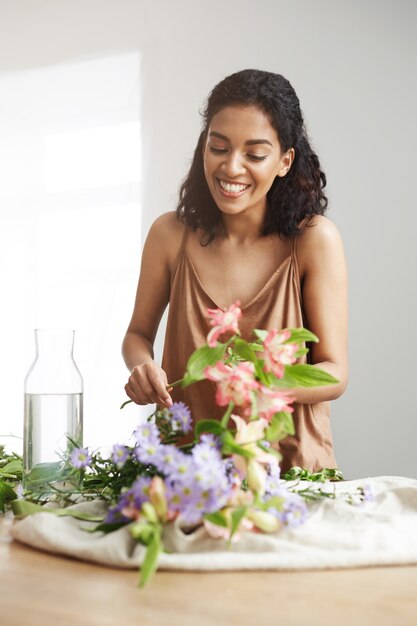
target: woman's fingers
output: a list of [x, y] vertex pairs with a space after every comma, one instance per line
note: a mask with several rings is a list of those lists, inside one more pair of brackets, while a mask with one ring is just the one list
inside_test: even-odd
[[148, 376], [153, 388], [158, 395], [158, 404], [163, 404], [166, 406], [172, 406], [172, 399], [167, 389], [167, 380], [165, 372], [161, 368], [160, 371], [156, 371], [153, 369], [149, 369]]
[[172, 405], [172, 400], [166, 388], [167, 381], [165, 372], [158, 366], [154, 363], [147, 363], [140, 366], [135, 367], [125, 388], [127, 394], [136, 404], [147, 404], [154, 403], [168, 407]]

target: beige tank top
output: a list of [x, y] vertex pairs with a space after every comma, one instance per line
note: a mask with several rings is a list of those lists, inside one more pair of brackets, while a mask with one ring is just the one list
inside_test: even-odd
[[[169, 383], [183, 378], [188, 358], [194, 350], [204, 344], [211, 327], [206, 314], [207, 308], [218, 308], [202, 285], [187, 249], [188, 228], [183, 237], [172, 279], [162, 367], [166, 371]], [[294, 238], [291, 253], [278, 267], [262, 289], [249, 303], [242, 307], [242, 316], [239, 322], [242, 338], [253, 339], [252, 330], [256, 328], [269, 330], [304, 326], [300, 282], [296, 254], [296, 238]], [[300, 466], [314, 472], [325, 467], [332, 468], [337, 467], [334, 455], [329, 417], [330, 413], [330, 402], [311, 404], [295, 404], [293, 416], [296, 434], [287, 437], [276, 446], [282, 455], [281, 468], [283, 473], [293, 466]], [[194, 422], [203, 419], [221, 418], [225, 410], [215, 404], [215, 382], [202, 381], [183, 389], [175, 387], [172, 393], [173, 401], [182, 401], [190, 407]]]

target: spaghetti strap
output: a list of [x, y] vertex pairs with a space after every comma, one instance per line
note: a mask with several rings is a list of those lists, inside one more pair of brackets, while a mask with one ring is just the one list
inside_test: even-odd
[[174, 263], [172, 274], [172, 279], [174, 278], [179, 264], [184, 254], [185, 248], [189, 233], [189, 229], [186, 224], [185, 226], [184, 224], [184, 230], [182, 235], [181, 240], [180, 246]]
[[[301, 282], [300, 278], [298, 261], [297, 254], [297, 243], [299, 235], [295, 235], [293, 238], [291, 248], [291, 257], [296, 279], [296, 284], [298, 291], [299, 296], [301, 302]], [[299, 228], [303, 228], [308, 222], [311, 216], [307, 216], [302, 219], [300, 223], [298, 224]]]

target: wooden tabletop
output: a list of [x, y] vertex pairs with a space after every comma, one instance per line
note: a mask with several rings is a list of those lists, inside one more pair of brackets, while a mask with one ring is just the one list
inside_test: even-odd
[[11, 520], [0, 523], [0, 625], [5, 626], [202, 626], [263, 625], [308, 626], [417, 626], [417, 566], [365, 568], [360, 569], [292, 572], [234, 572], [220, 573], [159, 572], [144, 591], [137, 588], [138, 574], [134, 571], [103, 567], [37, 551], [11, 540], [7, 532]]

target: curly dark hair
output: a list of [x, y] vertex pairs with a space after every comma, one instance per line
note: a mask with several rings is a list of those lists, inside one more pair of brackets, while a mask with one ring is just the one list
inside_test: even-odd
[[246, 69], [230, 75], [217, 84], [209, 95], [205, 109], [202, 113], [204, 125], [197, 144], [189, 172], [181, 186], [179, 194], [179, 202], [176, 210], [178, 218], [194, 230], [202, 229], [205, 235], [202, 242], [204, 246], [215, 238], [222, 226], [221, 213], [211, 195], [204, 175], [203, 158], [203, 149], [208, 129], [214, 115], [227, 106], [239, 105], [256, 106], [267, 115], [279, 138], [281, 148], [284, 152], [294, 147], [295, 155], [291, 168], [284, 177], [276, 177], [267, 195], [267, 208], [262, 235], [277, 233], [283, 237], [289, 237], [299, 234], [301, 221], [308, 216], [324, 214], [328, 204], [328, 200], [323, 191], [326, 184], [326, 177], [320, 166], [319, 159], [310, 145], [298, 98], [290, 82], [281, 75], [265, 71]]

